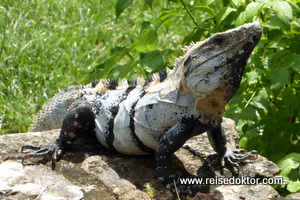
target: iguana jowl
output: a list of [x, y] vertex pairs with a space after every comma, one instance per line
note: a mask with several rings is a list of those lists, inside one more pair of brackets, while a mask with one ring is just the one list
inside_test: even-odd
[[[146, 80], [140, 79], [129, 82], [123, 80], [119, 81], [102, 81], [85, 86], [74, 86], [62, 91], [46, 104], [32, 127], [32, 132], [61, 127], [60, 137], [54, 142], [31, 153], [17, 157], [8, 157], [7, 159], [23, 159], [28, 157], [46, 155], [51, 154], [53, 163], [59, 160], [64, 151], [65, 146], [76, 140], [79, 135], [94, 132], [102, 145], [111, 150], [130, 155], [140, 155], [154, 153], [156, 158], [156, 168], [159, 179], [169, 182], [175, 177], [170, 156], [183, 145], [187, 139], [207, 131], [211, 144], [222, 160], [237, 167], [237, 163], [255, 157], [256, 152], [245, 153], [241, 151], [233, 151], [226, 147], [226, 143], [221, 126], [222, 116], [225, 110], [225, 106], [238, 90], [246, 63], [253, 49], [259, 41], [261, 36], [261, 31], [259, 23], [255, 22], [214, 35], [206, 40], [191, 44], [183, 49], [184, 55], [176, 60], [175, 68], [164, 73], [155, 74]], [[27, 145], [23, 148], [37, 149], [37, 147]]]

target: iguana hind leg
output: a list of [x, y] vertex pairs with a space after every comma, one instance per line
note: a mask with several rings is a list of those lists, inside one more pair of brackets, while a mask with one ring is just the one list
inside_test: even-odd
[[35, 157], [39, 157], [43, 158], [48, 156], [52, 156], [52, 169], [56, 168], [55, 167], [55, 163], [59, 161], [65, 149], [66, 145], [73, 143], [80, 135], [87, 132], [91, 132], [94, 128], [94, 116], [93, 112], [92, 107], [88, 102], [84, 101], [76, 101], [71, 105], [68, 113], [65, 118], [58, 138], [56, 141], [49, 144], [44, 147], [38, 147], [30, 145], [24, 145], [21, 149], [22, 153], [26, 149], [37, 150], [20, 156], [11, 156], [4, 159], [5, 160], [22, 160], [22, 164], [28, 158]]

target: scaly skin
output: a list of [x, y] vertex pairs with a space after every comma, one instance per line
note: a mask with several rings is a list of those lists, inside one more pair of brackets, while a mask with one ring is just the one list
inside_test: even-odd
[[[226, 105], [238, 90], [246, 63], [253, 49], [259, 41], [261, 36], [260, 24], [254, 22], [217, 34], [205, 40], [192, 44], [184, 49], [184, 55], [176, 60], [175, 68], [164, 73], [156, 74], [146, 80], [138, 79], [129, 83], [123, 80], [119, 81], [103, 81], [85, 86], [71, 87], [55, 96], [44, 108], [40, 113], [31, 130], [38, 131], [56, 127], [62, 124], [59, 138], [45, 147], [40, 148], [27, 145], [22, 147], [37, 150], [28, 154], [16, 157], [9, 157], [5, 159], [25, 159], [29, 157], [52, 155], [52, 168], [64, 152], [65, 146], [76, 140], [79, 135], [95, 133], [100, 143], [110, 150], [130, 155], [154, 154], [156, 159], [156, 168], [158, 176], [168, 187], [173, 184], [175, 176], [170, 156], [176, 151], [191, 137], [207, 131], [210, 143], [219, 156], [223, 164], [227, 163], [238, 168], [238, 163], [248, 159], [256, 159], [256, 150], [248, 153], [242, 150], [234, 151], [226, 147], [226, 139], [221, 125], [222, 117]], [[177, 185], [181, 193], [193, 194], [197, 188], [188, 188], [181, 185]]]

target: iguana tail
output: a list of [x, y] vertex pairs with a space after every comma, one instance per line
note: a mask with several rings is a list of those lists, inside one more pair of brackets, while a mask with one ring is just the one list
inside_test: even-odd
[[42, 109], [38, 114], [36, 118], [30, 128], [29, 131], [34, 132], [42, 131], [61, 128], [63, 120], [67, 113], [67, 110], [69, 107], [78, 97], [82, 89], [88, 87], [86, 86], [72, 86], [68, 88], [64, 90], [63, 90], [57, 94], [44, 105]]

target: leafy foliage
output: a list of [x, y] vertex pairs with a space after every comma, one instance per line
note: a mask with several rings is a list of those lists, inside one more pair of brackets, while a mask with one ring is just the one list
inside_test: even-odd
[[300, 190], [300, 183], [299, 181], [300, 177], [299, 172], [300, 158], [300, 154], [298, 153], [290, 153], [278, 162], [278, 165], [282, 170], [280, 174], [281, 176], [286, 177], [287, 186], [287, 190], [291, 192], [296, 192]]
[[0, 15], [3, 20], [0, 23], [0, 67], [0, 128], [5, 132], [26, 131], [32, 117], [46, 100], [61, 88], [74, 84], [82, 84], [101, 78], [122, 78], [133, 79], [139, 76], [146, 76], [173, 66], [174, 58], [181, 55], [180, 47], [194, 41], [202, 40], [217, 32], [226, 30], [253, 21], [261, 21], [264, 36], [251, 56], [239, 91], [227, 107], [226, 116], [235, 119], [241, 138], [241, 147], [249, 150], [256, 149], [261, 154], [279, 164], [283, 170], [281, 175], [290, 180], [285, 189], [278, 187], [282, 194], [299, 191], [299, 174], [300, 126], [299, 120], [300, 114], [300, 16], [299, 0], [262, 0], [258, 1], [242, 0], [168, 0], [160, 1], [146, 0], [142, 1], [121, 0], [102, 2], [91, 0], [79, 2], [73, 0], [40, 2], [36, 0], [15, 1], [6, 2], [0, 9]]

